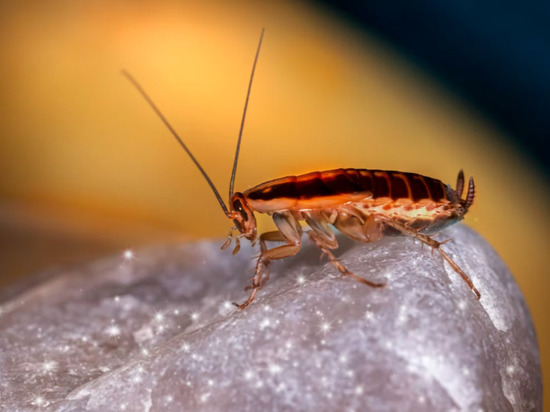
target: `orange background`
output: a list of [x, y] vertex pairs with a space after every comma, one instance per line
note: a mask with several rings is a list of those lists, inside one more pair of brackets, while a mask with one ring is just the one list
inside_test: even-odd
[[[3, 266], [0, 286], [11, 283], [16, 277], [56, 265], [71, 264], [146, 244], [226, 236], [230, 225], [203, 179], [135, 89], [119, 73], [127, 68], [148, 91], [203, 164], [225, 199], [247, 83], [260, 30], [267, 27], [248, 114], [235, 189], [242, 190], [274, 177], [336, 167], [378, 168], [418, 172], [454, 184], [459, 168], [476, 177], [477, 198], [465, 222], [480, 232], [500, 252], [523, 290], [536, 324], [545, 376], [550, 372], [550, 337], [545, 316], [550, 310], [547, 252], [550, 229], [548, 183], [490, 123], [381, 43], [317, 8], [294, 2], [263, 4], [257, 2], [119, 1], [76, 2], [56, 0], [48, 2], [6, 2], [0, 4], [1, 79], [0, 192], [0, 261]], [[262, 219], [259, 230], [270, 227], [269, 219]]]

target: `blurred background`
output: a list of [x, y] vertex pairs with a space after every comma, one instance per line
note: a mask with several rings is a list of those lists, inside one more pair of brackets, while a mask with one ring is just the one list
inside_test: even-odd
[[[192, 149], [225, 198], [248, 80], [261, 27], [267, 27], [249, 107], [236, 185], [242, 191], [261, 182], [286, 175], [337, 167], [394, 169], [425, 174], [453, 184], [460, 169], [476, 178], [477, 198], [464, 223], [479, 231], [497, 250], [513, 272], [526, 297], [537, 328], [545, 377], [550, 373], [550, 333], [548, 329], [550, 278], [546, 260], [550, 244], [548, 141], [550, 130], [550, 43], [549, 6], [524, 3], [509, 6], [486, 1], [474, 4], [429, 0], [420, 4], [396, 0], [364, 3], [349, 1], [272, 2], [110, 1], [80, 2], [54, 0], [47, 2], [0, 2], [0, 121], [0, 287], [8, 287], [26, 275], [72, 265], [146, 245], [225, 237], [230, 225], [204, 180], [143, 99], [119, 72], [125, 68], [139, 80]], [[269, 219], [262, 219], [259, 230], [270, 229]]]

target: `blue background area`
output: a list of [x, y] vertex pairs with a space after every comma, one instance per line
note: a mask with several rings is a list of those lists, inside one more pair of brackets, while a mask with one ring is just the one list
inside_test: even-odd
[[488, 118], [502, 130], [523, 154], [527, 155], [545, 174], [546, 178], [550, 178], [550, 152], [548, 148], [550, 135], [550, 1], [507, 2], [489, 1], [411, 1], [407, 0], [345, 1], [320, 0], [317, 4], [325, 6], [369, 32], [376, 35], [391, 45]]

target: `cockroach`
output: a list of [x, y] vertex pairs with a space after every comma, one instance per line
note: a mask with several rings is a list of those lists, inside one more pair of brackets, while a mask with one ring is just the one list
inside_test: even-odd
[[[466, 274], [441, 248], [442, 243], [433, 238], [440, 230], [462, 219], [473, 203], [475, 191], [474, 180], [470, 177], [466, 197], [462, 198], [464, 186], [464, 175], [462, 169], [458, 174], [456, 190], [436, 179], [413, 173], [363, 169], [337, 169], [284, 177], [265, 182], [243, 192], [234, 192], [234, 185], [243, 131], [252, 84], [264, 33], [262, 29], [250, 77], [242, 116], [229, 188], [229, 207], [225, 204], [212, 181], [186, 145], [138, 82], [127, 71], [122, 72], [137, 89], [156, 113], [197, 167], [212, 190], [225, 214], [234, 224], [222, 249], [226, 249], [235, 239], [234, 255], [240, 250], [240, 238], [246, 238], [253, 246], [259, 240], [261, 252], [257, 259], [252, 284], [244, 290], [251, 290], [247, 300], [241, 304], [234, 304], [241, 309], [246, 308], [254, 299], [269, 277], [269, 266], [272, 261], [296, 255], [301, 249], [302, 227], [299, 222], [304, 221], [309, 227], [308, 236], [341, 274], [374, 288], [383, 287], [383, 283], [372, 282], [349, 271], [330, 251], [338, 248], [337, 239], [330, 226], [354, 240], [366, 243], [377, 241], [387, 234], [395, 233], [411, 236], [438, 251], [467, 284], [478, 300], [482, 297]], [[255, 216], [255, 212], [271, 215], [278, 230], [263, 233], [258, 236]], [[266, 242], [283, 242], [286, 244], [268, 249]]]

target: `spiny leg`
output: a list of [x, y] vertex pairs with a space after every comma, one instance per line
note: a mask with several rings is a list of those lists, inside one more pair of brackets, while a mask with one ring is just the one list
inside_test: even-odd
[[[260, 235], [260, 247], [262, 253], [268, 251], [266, 241], [281, 242], [285, 242], [285, 238], [281, 234], [279, 231], [270, 231]], [[269, 279], [270, 271], [270, 261], [264, 261], [264, 270], [259, 289], [263, 288]], [[251, 285], [245, 288], [245, 292], [246, 291], [253, 288], [255, 286]]]
[[[302, 232], [301, 227], [294, 217], [289, 213], [276, 213], [272, 216], [279, 231], [264, 233], [260, 237], [262, 252], [258, 258], [254, 276], [252, 280], [251, 291], [247, 300], [241, 304], [234, 304], [240, 309], [245, 309], [255, 298], [258, 290], [266, 283], [262, 281], [262, 275], [263, 269], [268, 267], [270, 261], [292, 256], [296, 255], [301, 247], [301, 236]], [[268, 250], [264, 241], [277, 240], [281, 239], [288, 243]]]
[[465, 272], [445, 253], [441, 247], [442, 244], [448, 242], [439, 242], [428, 235], [420, 233], [417, 231], [397, 222], [386, 219], [384, 223], [398, 230], [407, 235], [413, 236], [425, 244], [426, 244], [439, 252], [444, 259], [448, 262], [455, 272], [459, 274], [474, 294], [478, 301], [481, 297], [481, 295], [471, 280]]
[[330, 245], [325, 242], [321, 234], [315, 231], [311, 230], [307, 232], [311, 240], [313, 240], [316, 245], [328, 258], [333, 265], [341, 274], [341, 278], [347, 276], [357, 281], [365, 284], [371, 287], [382, 287], [386, 285], [382, 283], [375, 283], [365, 279], [355, 274], [347, 269], [332, 253], [329, 249]]
[[[234, 304], [240, 309], [244, 309], [254, 300], [258, 290], [262, 288], [266, 281], [262, 282], [262, 273], [264, 268], [267, 268], [271, 260], [281, 259], [287, 257], [293, 256], [298, 253], [301, 247], [301, 243], [299, 242], [296, 244], [290, 244], [284, 245], [263, 251], [257, 261], [255, 272], [254, 276], [252, 280], [252, 285], [246, 288], [252, 290], [247, 300], [241, 304]], [[273, 233], [272, 231], [267, 233]]]

